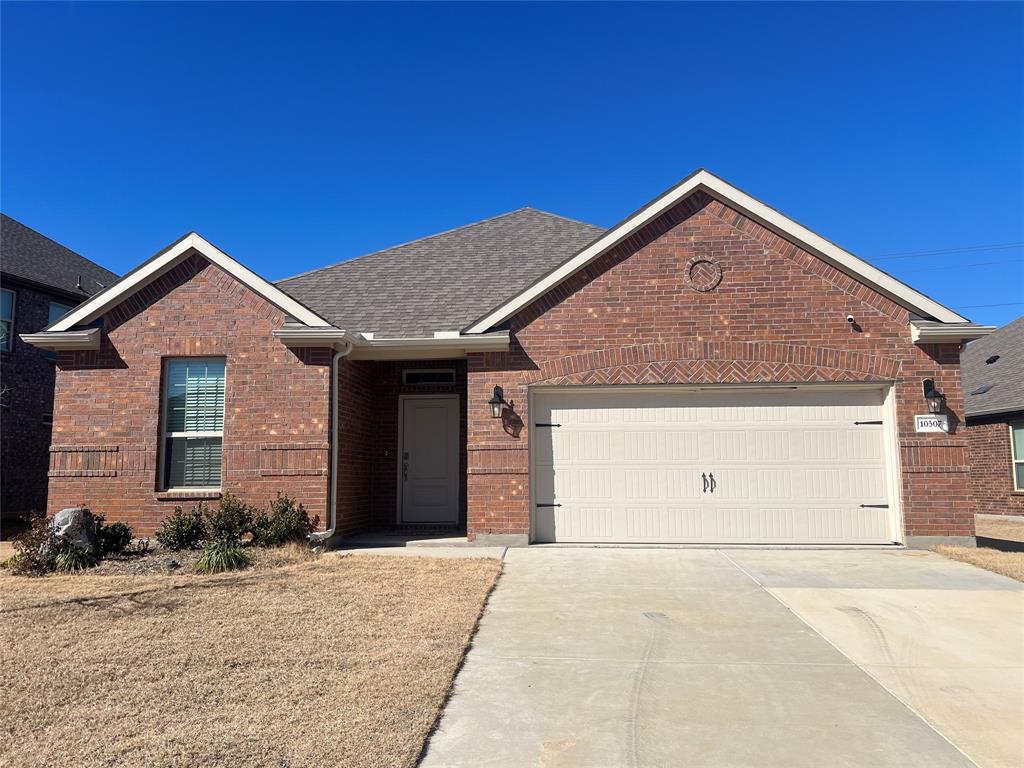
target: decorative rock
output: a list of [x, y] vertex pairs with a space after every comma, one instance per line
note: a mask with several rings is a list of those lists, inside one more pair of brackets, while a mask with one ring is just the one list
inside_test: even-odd
[[91, 511], [84, 507], [75, 507], [60, 510], [54, 517], [51, 525], [54, 533], [63, 538], [75, 546], [95, 554], [98, 550], [95, 521]]
[[162, 567], [164, 571], [169, 572], [173, 571], [181, 567], [177, 561], [173, 559], [169, 559], [162, 562]]

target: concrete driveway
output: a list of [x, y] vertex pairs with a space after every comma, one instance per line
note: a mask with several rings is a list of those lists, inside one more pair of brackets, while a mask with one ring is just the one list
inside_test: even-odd
[[930, 553], [907, 551], [804, 551], [561, 548], [509, 549], [505, 568], [422, 765], [435, 766], [858, 766], [1018, 766], [1024, 764], [1024, 585]]

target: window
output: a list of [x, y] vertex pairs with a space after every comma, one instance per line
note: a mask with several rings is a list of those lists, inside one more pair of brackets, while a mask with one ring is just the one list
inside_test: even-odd
[[403, 383], [407, 385], [454, 385], [455, 381], [455, 373], [454, 369], [426, 369], [418, 370], [403, 370]]
[[0, 348], [4, 351], [10, 351], [13, 345], [14, 325], [14, 314], [15, 294], [12, 290], [0, 289]]
[[225, 385], [225, 360], [217, 358], [180, 358], [167, 360], [165, 371], [165, 385], [163, 422], [162, 485], [163, 489], [219, 488], [221, 483], [221, 463], [223, 432]]
[[[61, 304], [57, 302], [49, 302], [47, 326], [51, 325], [72, 309], [72, 306]], [[44, 353], [48, 359], [56, 359], [57, 353], [53, 351], [48, 351]]]
[[1014, 488], [1018, 491], [1024, 491], [1024, 423], [1010, 424], [1011, 438], [1011, 448], [1013, 464], [1014, 480]]

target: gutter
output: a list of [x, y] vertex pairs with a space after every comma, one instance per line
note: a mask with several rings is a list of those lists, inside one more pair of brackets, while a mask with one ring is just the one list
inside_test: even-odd
[[328, 511], [328, 527], [323, 531], [311, 533], [308, 538], [311, 544], [324, 543], [334, 536], [336, 528], [338, 467], [339, 463], [339, 442], [338, 438], [339, 428], [340, 383], [338, 379], [339, 363], [341, 358], [346, 356], [353, 350], [353, 342], [341, 340], [339, 344], [339, 348], [335, 348], [330, 367], [331, 385], [331, 401], [330, 405], [331, 413], [331, 452], [329, 476]]
[[90, 350], [98, 350], [100, 346], [101, 332], [98, 327], [85, 329], [54, 332], [56, 331], [20, 334], [21, 340], [36, 347], [53, 351]]

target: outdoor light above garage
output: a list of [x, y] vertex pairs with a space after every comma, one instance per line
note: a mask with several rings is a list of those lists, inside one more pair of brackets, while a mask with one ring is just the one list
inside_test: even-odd
[[932, 379], [927, 379], [923, 381], [924, 396], [928, 405], [930, 414], [938, 414], [943, 412], [945, 405], [946, 398], [944, 394], [937, 390]]
[[503, 389], [499, 386], [495, 386], [493, 389], [493, 394], [489, 402], [492, 418], [501, 418], [503, 406], [509, 404], [505, 402], [503, 395]]

